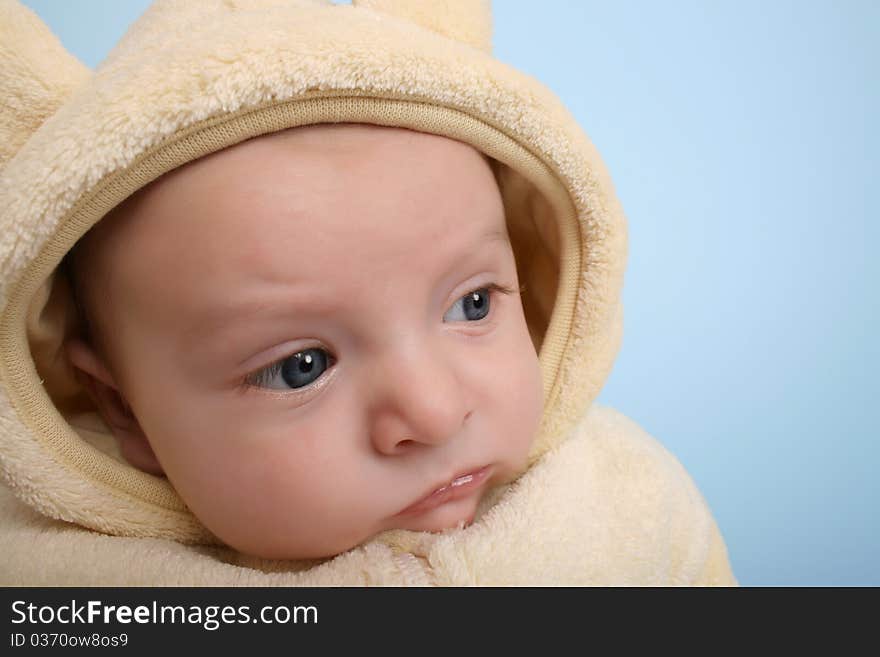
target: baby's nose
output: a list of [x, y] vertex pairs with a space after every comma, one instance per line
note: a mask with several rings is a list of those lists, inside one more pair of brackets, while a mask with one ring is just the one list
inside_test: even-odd
[[454, 364], [439, 354], [421, 353], [397, 359], [395, 366], [390, 369], [382, 368], [379, 375], [382, 379], [375, 381], [376, 404], [371, 424], [371, 440], [376, 450], [389, 455], [400, 454], [419, 445], [428, 446], [442, 445], [459, 435], [465, 422], [470, 415], [463, 386], [457, 379]]

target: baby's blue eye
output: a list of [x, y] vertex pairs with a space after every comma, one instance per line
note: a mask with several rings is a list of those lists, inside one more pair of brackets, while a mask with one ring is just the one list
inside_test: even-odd
[[[490, 308], [490, 288], [486, 287], [471, 292], [457, 300], [446, 314], [443, 319], [447, 321], [477, 321], [487, 316]], [[455, 317], [450, 317], [450, 313], [461, 308]]]
[[329, 355], [325, 350], [318, 348], [309, 348], [296, 353], [271, 365], [249, 377], [248, 382], [253, 385], [273, 389], [298, 389], [309, 385], [319, 378], [328, 367]]
[[292, 388], [298, 388], [309, 384], [320, 376], [327, 368], [326, 352], [320, 349], [312, 348], [297, 353], [283, 361], [281, 367], [281, 375], [285, 382]]

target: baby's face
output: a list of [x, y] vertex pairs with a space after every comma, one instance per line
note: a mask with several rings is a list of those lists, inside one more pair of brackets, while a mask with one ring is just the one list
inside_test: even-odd
[[100, 311], [113, 377], [168, 478], [195, 515], [222, 540], [244, 552], [271, 558], [321, 557], [339, 553], [388, 528], [437, 531], [470, 521], [486, 488], [514, 477], [523, 467], [541, 417], [542, 393], [539, 363], [524, 320], [513, 253], [507, 240], [503, 207], [491, 170], [476, 150], [460, 142], [401, 129], [344, 125], [312, 126], [252, 140], [179, 168], [136, 196], [102, 244], [100, 258], [108, 278], [100, 285], [112, 303]]

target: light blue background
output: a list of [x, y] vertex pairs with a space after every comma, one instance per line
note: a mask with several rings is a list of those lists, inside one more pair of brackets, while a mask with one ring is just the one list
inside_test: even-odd
[[[621, 409], [664, 443], [686, 467], [706, 497], [726, 540], [735, 574], [744, 585], [880, 585], [880, 512], [876, 469], [880, 461], [876, 372], [880, 369], [878, 284], [880, 268], [867, 249], [878, 244], [878, 82], [880, 3], [848, 1], [599, 2], [495, 0], [495, 55], [544, 82], [564, 100], [604, 155], [630, 223], [630, 258], [624, 293], [626, 316], [623, 350], [599, 401]], [[27, 2], [83, 62], [94, 67], [147, 5], [147, 0], [31, 0]]]

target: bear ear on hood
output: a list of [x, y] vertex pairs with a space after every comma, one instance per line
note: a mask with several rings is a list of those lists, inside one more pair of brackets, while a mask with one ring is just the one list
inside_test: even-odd
[[421, 0], [417, 2], [410, 0], [353, 0], [352, 5], [359, 7], [372, 9], [407, 20], [457, 41], [469, 44], [487, 53], [492, 54], [492, 21], [490, 0]]
[[0, 168], [13, 157], [34, 131], [65, 102], [68, 97], [90, 77], [91, 71], [69, 53], [36, 14], [16, 0], [0, 0], [0, 87], [2, 94], [0, 101]]
[[[89, 78], [92, 72], [67, 51], [57, 38], [34, 12], [16, 0], [0, 0], [0, 87], [3, 91], [0, 108], [0, 166], [4, 165], [19, 149], [36, 129], [64, 103], [67, 98]], [[487, 53], [492, 51], [491, 0], [352, 0], [353, 6], [377, 11], [407, 20], [457, 41], [469, 44]]]

